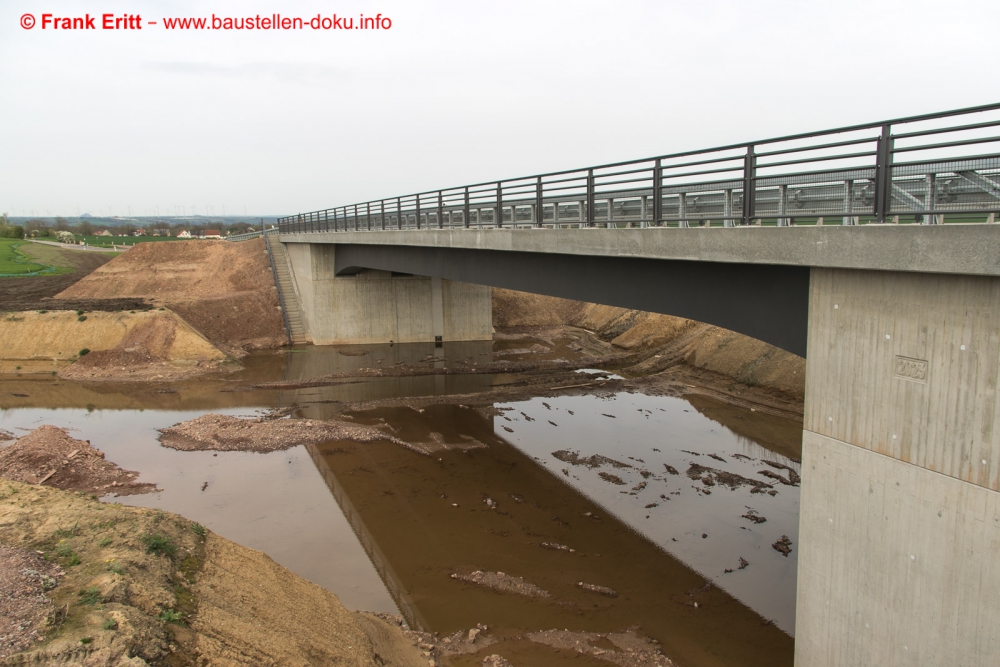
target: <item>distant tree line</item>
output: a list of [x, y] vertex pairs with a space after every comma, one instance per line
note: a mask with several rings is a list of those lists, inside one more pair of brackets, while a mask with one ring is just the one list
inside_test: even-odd
[[6, 213], [0, 215], [0, 237], [5, 238], [11, 238], [20, 239], [24, 238], [25, 231], [23, 226], [11, 224]]
[[260, 231], [260, 223], [235, 222], [226, 224], [203, 222], [192, 224], [185, 224], [172, 221], [150, 221], [140, 225], [125, 223], [114, 225], [105, 225], [97, 224], [85, 219], [72, 223], [64, 217], [57, 217], [53, 219], [35, 218], [28, 219], [23, 225], [11, 225], [4, 213], [0, 226], [0, 236], [22, 238], [26, 236], [33, 238], [56, 237], [59, 232], [70, 232], [77, 236], [92, 236], [105, 228], [114, 236], [135, 236], [136, 232], [148, 236], [176, 236], [183, 231], [189, 231], [193, 237], [211, 230], [219, 231], [223, 235], [240, 234], [250, 231]]

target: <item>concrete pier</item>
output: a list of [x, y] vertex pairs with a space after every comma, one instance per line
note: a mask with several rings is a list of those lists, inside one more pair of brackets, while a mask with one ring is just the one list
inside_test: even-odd
[[1000, 407], [1000, 277], [813, 268], [811, 272], [796, 625], [796, 665], [814, 667], [850, 665], [1000, 665], [1000, 429], [996, 421]]
[[493, 332], [490, 287], [430, 277], [395, 274], [387, 271], [363, 270], [353, 275], [335, 276], [336, 244], [287, 243], [286, 247], [295, 278], [295, 287], [303, 309], [307, 337], [313, 344], [367, 344], [491, 340]]

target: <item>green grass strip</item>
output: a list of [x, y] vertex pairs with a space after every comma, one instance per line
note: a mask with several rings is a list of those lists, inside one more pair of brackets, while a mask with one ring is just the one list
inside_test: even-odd
[[26, 242], [20, 240], [0, 239], [0, 277], [25, 277], [49, 274], [59, 271], [56, 267], [35, 262], [19, 250], [19, 246]]

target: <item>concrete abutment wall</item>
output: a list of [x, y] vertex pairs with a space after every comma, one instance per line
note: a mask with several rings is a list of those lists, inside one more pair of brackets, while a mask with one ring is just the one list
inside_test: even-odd
[[493, 333], [490, 287], [429, 277], [396, 275], [387, 271], [367, 270], [348, 276], [335, 276], [336, 244], [287, 243], [286, 247], [303, 310], [307, 338], [315, 344], [356, 344], [491, 340]]
[[954, 275], [813, 268], [811, 272], [796, 627], [796, 665], [812, 667], [843, 665], [1000, 665], [1000, 432], [995, 421], [1000, 409], [1000, 278]]

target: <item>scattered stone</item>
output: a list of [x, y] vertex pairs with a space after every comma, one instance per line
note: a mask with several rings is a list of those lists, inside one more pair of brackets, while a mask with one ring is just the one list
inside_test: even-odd
[[756, 524], [761, 524], [766, 522], [767, 520], [765, 517], [761, 516], [754, 510], [748, 507], [748, 512], [741, 516], [741, 518], [744, 518]]
[[611, 588], [588, 583], [580, 581], [576, 584], [581, 589], [607, 596], [608, 597], [618, 597], [618, 592]]
[[59, 566], [47, 561], [38, 552], [8, 547], [0, 545], [0, 661], [17, 652], [25, 650], [44, 638], [40, 631], [46, 618], [54, 615], [52, 601], [44, 594], [57, 586], [64, 573]]
[[726, 462], [726, 459], [723, 458], [713, 453], [711, 453], [707, 455], [710, 457], [721, 462]]
[[617, 485], [625, 485], [626, 483], [619, 476], [605, 472], [600, 472], [598, 475], [600, 478], [610, 483]]
[[556, 550], [563, 551], [571, 553], [575, 553], [576, 550], [565, 545], [560, 544], [552, 542], [544, 542], [539, 545], [543, 548], [551, 550]]
[[739, 560], [739, 564], [738, 569], [742, 570], [747, 568], [749, 564], [749, 562], [742, 557], [740, 557]]
[[772, 546], [775, 550], [779, 551], [783, 556], [787, 557], [792, 550], [791, 547], [792, 543], [787, 535], [783, 535], [779, 540], [775, 542]]
[[664, 466], [667, 472], [672, 475], [679, 475], [679, 473], [677, 469], [670, 465], [666, 464], [664, 464]]
[[486, 572], [477, 570], [470, 573], [452, 573], [451, 578], [468, 582], [502, 592], [513, 593], [529, 597], [547, 598], [552, 596], [549, 592], [526, 581], [522, 578], [509, 575], [502, 572]]
[[692, 463], [686, 473], [689, 479], [703, 481], [704, 476], [709, 476], [714, 482], [726, 486], [731, 489], [735, 489], [742, 486], [751, 486], [751, 493], [758, 493], [765, 489], [774, 488], [769, 484], [733, 473]]
[[509, 661], [497, 654], [493, 654], [483, 659], [481, 664], [485, 667], [515, 667]]
[[559, 450], [551, 453], [554, 457], [566, 463], [585, 466], [592, 469], [606, 464], [619, 469], [632, 468], [632, 466], [626, 463], [600, 455], [593, 455], [589, 457], [581, 457], [579, 453], [568, 450]]

